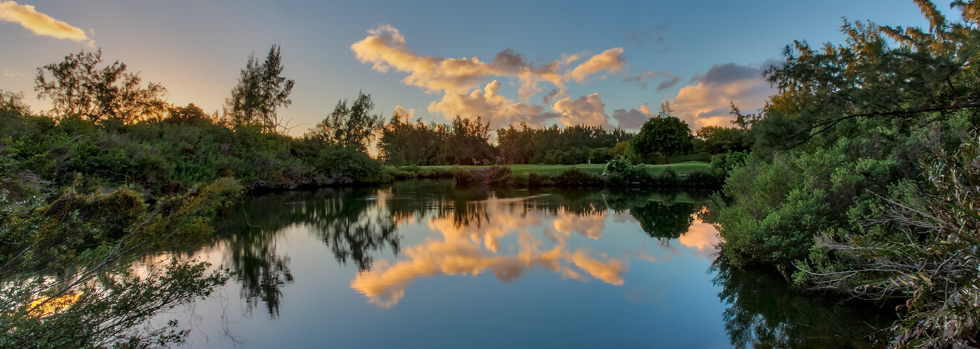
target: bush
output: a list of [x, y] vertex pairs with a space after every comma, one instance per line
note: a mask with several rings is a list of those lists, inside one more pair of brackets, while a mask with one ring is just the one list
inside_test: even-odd
[[654, 185], [659, 186], [676, 186], [680, 181], [679, 177], [674, 170], [670, 167], [665, 167], [661, 172], [654, 176], [653, 175], [652, 181]]
[[352, 183], [371, 183], [378, 182], [382, 171], [383, 165], [372, 159], [365, 153], [343, 148], [332, 149], [328, 148], [321, 151], [320, 155], [317, 161], [317, 165], [320, 170], [328, 173], [332, 182], [345, 184]]
[[558, 186], [572, 187], [595, 186], [600, 182], [599, 177], [593, 174], [586, 172], [575, 166], [570, 166], [565, 168], [564, 168], [560, 174], [554, 177], [554, 180]]
[[720, 186], [723, 182], [724, 178], [719, 178], [716, 174], [709, 170], [695, 169], [687, 174], [685, 178], [684, 184], [688, 186], [706, 187], [709, 186]]

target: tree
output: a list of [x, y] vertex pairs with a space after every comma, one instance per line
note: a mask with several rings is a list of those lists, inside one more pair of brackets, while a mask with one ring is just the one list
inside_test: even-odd
[[691, 131], [687, 123], [670, 114], [669, 104], [664, 103], [657, 117], [651, 118], [643, 124], [639, 133], [630, 140], [627, 152], [634, 162], [651, 162], [659, 156], [672, 156], [690, 153], [693, 149]]
[[307, 138], [317, 139], [321, 141], [335, 144], [343, 148], [361, 152], [365, 152], [368, 146], [376, 135], [376, 131], [383, 126], [383, 117], [379, 114], [370, 115], [375, 105], [371, 100], [370, 96], [359, 92], [356, 100], [348, 106], [348, 99], [339, 100], [334, 111], [318, 124], [307, 134]]
[[493, 160], [495, 157], [493, 149], [489, 142], [489, 123], [483, 124], [480, 115], [473, 119], [466, 119], [457, 115], [452, 123], [452, 127], [447, 140], [446, 148], [447, 162], [454, 164], [464, 164], [468, 165], [487, 164], [487, 160]]
[[294, 85], [294, 80], [287, 79], [281, 75], [283, 71], [280, 46], [274, 44], [270, 49], [265, 61], [261, 64], [255, 59], [254, 54], [250, 54], [245, 68], [241, 70], [241, 75], [237, 85], [232, 89], [230, 98], [226, 99], [225, 106], [226, 114], [230, 114], [233, 121], [238, 125], [259, 123], [265, 132], [272, 133], [278, 132], [285, 127], [280, 121], [276, 111], [280, 107], [288, 107], [291, 103], [289, 96]]
[[25, 115], [31, 113], [31, 109], [24, 101], [24, 93], [16, 93], [0, 90], [0, 113], [11, 113], [15, 115]]
[[151, 82], [144, 88], [137, 73], [126, 73], [127, 65], [118, 61], [99, 70], [98, 65], [103, 62], [101, 49], [94, 53], [81, 51], [77, 54], [68, 54], [63, 62], [45, 65], [39, 68], [35, 81], [35, 88], [39, 99], [50, 98], [53, 106], [52, 112], [59, 115], [76, 115], [94, 120], [106, 118], [131, 122], [139, 119], [162, 114], [166, 109], [165, 98], [167, 91], [161, 84]]
[[704, 141], [703, 146], [698, 150], [714, 154], [731, 152], [740, 152], [748, 149], [749, 145], [746, 141], [745, 132], [739, 129], [716, 126], [704, 126], [697, 130], [696, 134], [698, 138]]

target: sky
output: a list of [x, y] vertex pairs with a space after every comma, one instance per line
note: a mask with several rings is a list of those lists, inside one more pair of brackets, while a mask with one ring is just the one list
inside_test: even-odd
[[[341, 99], [355, 99], [359, 91], [371, 95], [376, 111], [389, 118], [395, 112], [428, 122], [446, 123], [457, 115], [469, 118], [479, 115], [495, 129], [523, 121], [532, 126], [588, 124], [635, 130], [667, 101], [675, 114], [695, 129], [708, 125], [730, 126], [730, 104], [734, 102], [743, 112], [759, 109], [774, 91], [761, 75], [766, 66], [783, 61], [782, 50], [796, 39], [816, 44], [843, 43], [842, 20], [870, 20], [883, 25], [921, 26], [927, 24], [913, 0], [803, 1], [604, 1], [527, 2], [399, 1], [108, 0], [70, 1], [0, 1], [0, 90], [23, 93], [35, 112], [51, 108], [48, 100], [37, 100], [33, 82], [39, 66], [62, 61], [66, 55], [101, 48], [106, 62], [122, 61], [146, 82], [159, 82], [169, 90], [168, 101], [177, 105], [196, 104], [208, 112], [220, 110], [251, 53], [262, 59], [273, 44], [281, 45], [285, 76], [296, 81], [289, 106], [278, 113], [293, 128], [290, 133], [298, 136], [327, 116]], [[946, 1], [935, 2], [951, 19], [956, 17]]]

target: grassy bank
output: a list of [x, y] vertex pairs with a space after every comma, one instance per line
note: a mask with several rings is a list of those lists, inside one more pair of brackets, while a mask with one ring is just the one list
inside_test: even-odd
[[[507, 165], [514, 174], [523, 174], [534, 173], [552, 175], [558, 174], [569, 167], [576, 167], [584, 172], [598, 175], [602, 173], [606, 163], [600, 164], [557, 165], [535, 165], [529, 164]], [[660, 165], [643, 165], [651, 174], [655, 175], [664, 171], [664, 169], [669, 168], [679, 175], [683, 176], [695, 170], [709, 170], [710, 164], [706, 162], [693, 161], [679, 163]], [[443, 170], [448, 171], [454, 168], [469, 170], [484, 169], [488, 169], [493, 166], [458, 166], [445, 165], [441, 166], [419, 166], [418, 169], [423, 170]]]
[[386, 167], [382, 177], [394, 180], [425, 178], [453, 178], [460, 185], [485, 185], [511, 187], [655, 187], [663, 188], [684, 187], [719, 188], [732, 165], [744, 159], [745, 153], [731, 153], [739, 155], [724, 154], [715, 156], [711, 163], [699, 162], [687, 162], [663, 165], [634, 165], [625, 159], [613, 160], [605, 164], [559, 165], [456, 166], [420, 166]]

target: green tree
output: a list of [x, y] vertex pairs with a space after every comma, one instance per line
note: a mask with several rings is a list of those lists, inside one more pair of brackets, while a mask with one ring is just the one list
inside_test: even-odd
[[77, 54], [68, 54], [63, 62], [50, 64], [38, 68], [34, 86], [39, 99], [51, 98], [52, 104], [52, 112], [59, 116], [76, 115], [94, 120], [100, 120], [106, 118], [131, 122], [148, 117], [162, 115], [166, 108], [165, 98], [167, 91], [161, 84], [150, 82], [144, 88], [137, 73], [128, 73], [126, 64], [117, 61], [100, 69], [98, 66], [103, 62], [101, 49], [94, 53], [81, 51]]
[[337, 145], [345, 149], [361, 152], [365, 152], [368, 146], [376, 135], [376, 131], [383, 127], [383, 117], [379, 114], [370, 114], [375, 106], [370, 96], [359, 92], [356, 100], [351, 104], [347, 99], [339, 100], [333, 112], [318, 124], [307, 134], [307, 138], [313, 139]]
[[278, 107], [288, 107], [291, 103], [289, 96], [295, 82], [282, 76], [283, 69], [280, 45], [273, 45], [270, 49], [265, 61], [260, 64], [253, 54], [250, 54], [245, 68], [241, 70], [241, 75], [236, 86], [232, 89], [230, 98], [225, 100], [225, 111], [235, 123], [241, 125], [259, 123], [265, 132], [274, 133], [285, 130], [285, 125], [282, 125], [277, 113]]
[[447, 161], [452, 164], [470, 165], [487, 164], [488, 160], [492, 162], [495, 157], [494, 151], [492, 147], [489, 143], [489, 123], [483, 124], [480, 115], [473, 119], [469, 119], [463, 118], [457, 115], [452, 123], [447, 140], [446, 147]]
[[749, 146], [745, 131], [734, 128], [715, 126], [706, 126], [697, 130], [696, 137], [704, 142], [702, 146], [697, 150], [713, 154], [732, 152], [738, 152], [748, 150]]
[[667, 157], [689, 153], [693, 150], [691, 129], [687, 123], [672, 115], [669, 104], [665, 103], [661, 106], [661, 110], [657, 117], [651, 118], [643, 124], [639, 133], [632, 138], [626, 151], [629, 157], [636, 163], [653, 163], [660, 156]]

